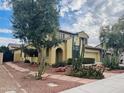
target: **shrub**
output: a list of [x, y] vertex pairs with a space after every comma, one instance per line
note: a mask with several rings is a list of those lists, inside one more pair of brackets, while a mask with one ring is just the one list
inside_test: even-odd
[[67, 61], [67, 65], [72, 65], [72, 60], [73, 62], [72, 58], [69, 58]]
[[110, 63], [110, 59], [107, 55], [103, 60], [104, 61], [102, 61], [106, 68], [107, 66], [109, 69]]
[[56, 68], [59, 67], [64, 67], [68, 64], [65, 62], [56, 62], [56, 63], [51, 66]]
[[117, 61], [117, 57], [115, 56], [111, 56], [111, 58], [107, 56], [106, 56], [103, 61], [103, 64], [108, 68], [110, 68], [110, 70], [115, 69], [119, 69], [120, 67], [119, 66], [119, 62]]
[[26, 59], [24, 62], [25, 63], [30, 63], [30, 61]]
[[103, 79], [104, 77], [103, 72], [105, 71], [103, 69], [94, 67], [95, 66], [90, 66], [88, 67], [84, 67], [78, 71], [71, 71], [70, 75], [73, 76], [83, 78], [96, 79]]
[[[94, 64], [95, 63], [95, 59], [93, 58], [84, 58], [84, 61], [82, 58], [82, 64]], [[72, 58], [69, 58], [67, 61], [67, 65], [72, 65]], [[79, 60], [78, 59], [78, 61], [79, 61]]]
[[110, 68], [113, 69], [118, 69], [119, 67], [119, 62], [117, 61], [117, 57], [113, 56], [111, 59], [111, 63]]
[[95, 59], [93, 58], [84, 58], [83, 64], [94, 64], [95, 63]]
[[117, 69], [124, 70], [124, 67], [123, 66], [119, 66], [119, 68]]
[[50, 63], [46, 62], [45, 61], [45, 66], [50, 66]]
[[82, 58], [77, 58], [79, 59], [74, 59], [74, 62], [72, 62], [72, 69], [75, 71], [79, 71], [82, 67], [82, 60], [83, 62]]

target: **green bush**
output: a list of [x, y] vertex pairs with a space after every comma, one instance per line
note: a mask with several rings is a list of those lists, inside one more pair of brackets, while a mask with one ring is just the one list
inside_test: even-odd
[[119, 68], [117, 69], [124, 70], [124, 67], [123, 66], [119, 66]]
[[57, 62], [54, 64], [52, 64], [52, 67], [58, 68], [56, 67], [64, 67], [68, 64], [65, 62]]
[[94, 64], [95, 63], [95, 59], [93, 58], [84, 58], [83, 64]]
[[119, 59], [115, 56], [111, 56], [111, 58], [107, 56], [106, 56], [103, 61], [103, 64], [108, 68], [110, 68], [110, 70], [115, 69], [119, 69], [120, 67], [119, 66], [119, 62], [116, 60]]
[[67, 65], [72, 65], [72, 60], [73, 62], [72, 58], [69, 58], [67, 61]]
[[[93, 58], [84, 58], [84, 61], [82, 58], [82, 64], [94, 64], [95, 63], [95, 59]], [[72, 58], [69, 58], [67, 61], [67, 65], [72, 65], [72, 60], [73, 62]]]
[[95, 79], [103, 79], [104, 78], [103, 71], [102, 69], [95, 68], [92, 66], [88, 66], [90, 67], [84, 67], [78, 71], [71, 71], [70, 75], [76, 77], [84, 78]]
[[30, 61], [26, 59], [25, 61], [24, 59], [24, 63], [30, 63]]

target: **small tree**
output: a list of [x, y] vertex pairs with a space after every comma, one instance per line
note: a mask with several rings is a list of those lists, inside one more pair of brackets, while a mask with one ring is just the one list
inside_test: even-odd
[[107, 26], [107, 28], [101, 30], [100, 37], [101, 43], [105, 44], [105, 47], [108, 49], [112, 49], [113, 51], [113, 55], [116, 56], [117, 59], [119, 59], [119, 55], [122, 51], [124, 48], [124, 19], [123, 21], [124, 17], [123, 16], [117, 21], [119, 22], [115, 23], [110, 29], [110, 26]]
[[13, 33], [15, 37], [20, 39], [25, 42], [32, 45], [33, 46], [38, 50], [38, 57], [40, 65], [39, 66], [38, 72], [37, 76], [39, 80], [40, 79], [43, 78], [40, 76], [44, 73], [45, 67], [45, 49], [48, 48], [53, 47], [51, 46], [57, 45], [59, 40], [56, 37], [56, 33], [58, 32], [59, 28], [59, 17], [58, 10], [57, 6], [58, 2], [57, 0], [12, 0], [13, 8], [13, 16], [12, 21], [14, 30]]

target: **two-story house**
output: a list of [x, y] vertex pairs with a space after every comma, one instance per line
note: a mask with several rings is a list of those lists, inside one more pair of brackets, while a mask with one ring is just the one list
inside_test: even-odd
[[[62, 41], [63, 39], [63, 42], [57, 46], [55, 47], [45, 49], [46, 51], [46, 57], [48, 58], [48, 62], [51, 64], [53, 64], [57, 62], [69, 60], [67, 59], [72, 58], [73, 54], [73, 51], [72, 53], [75, 44], [75, 46], [79, 46], [77, 47], [80, 53], [81, 53], [82, 46], [85, 45], [85, 50], [84, 57], [87, 58], [94, 58], [96, 62], [100, 62], [101, 60], [101, 50], [100, 48], [96, 48], [94, 47], [88, 46], [88, 40], [89, 36], [86, 33], [82, 31], [82, 32], [73, 33], [61, 30], [57, 33], [58, 39], [59, 37]], [[20, 56], [21, 51], [19, 50], [15, 50], [14, 55], [14, 61], [24, 61], [23, 56]], [[35, 62], [37, 62], [37, 58], [35, 58]], [[28, 57], [29, 60], [30, 58], [30, 60], [33, 58]]]

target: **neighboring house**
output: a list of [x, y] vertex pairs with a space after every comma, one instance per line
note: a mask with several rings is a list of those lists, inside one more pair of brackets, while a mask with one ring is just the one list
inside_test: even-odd
[[[95, 62], [100, 62], [101, 60], [101, 50], [100, 48], [96, 48], [94, 47], [88, 46], [88, 42], [87, 44], [89, 36], [84, 32], [73, 33], [61, 30], [57, 33], [58, 38], [64, 41], [60, 44], [58, 46], [46, 49], [45, 48], [46, 52], [46, 57], [48, 58], [48, 62], [51, 64], [53, 64], [60, 61], [65, 61], [69, 59], [70, 57], [71, 59], [73, 55], [72, 52], [73, 44], [75, 44], [80, 51], [81, 54], [81, 49], [83, 44], [85, 44], [85, 52], [84, 57], [87, 58], [94, 58], [95, 60]], [[24, 59], [24, 53], [22, 53], [20, 49], [16, 49], [14, 52], [14, 61], [24, 61], [25, 57]], [[30, 59], [28, 56], [28, 59], [32, 60], [36, 62], [37, 62], [37, 58], [35, 55], [34, 57], [30, 57]]]
[[9, 50], [11, 50], [16, 49], [21, 47], [21, 45], [19, 44], [9, 43], [8, 46]]

